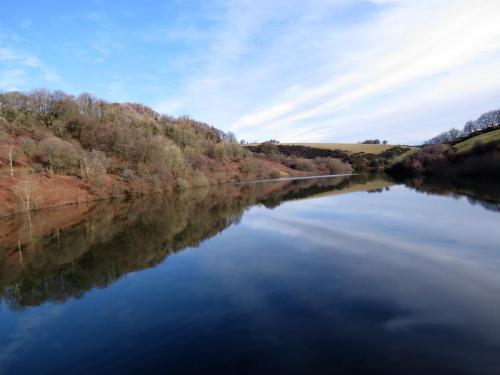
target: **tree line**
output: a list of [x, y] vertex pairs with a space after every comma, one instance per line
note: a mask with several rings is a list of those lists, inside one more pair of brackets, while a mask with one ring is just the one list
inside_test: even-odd
[[186, 116], [176, 117], [160, 114], [148, 107], [135, 103], [110, 103], [87, 93], [75, 96], [63, 92], [41, 89], [28, 92], [12, 92], [0, 93], [0, 143], [8, 151], [0, 156], [0, 165], [10, 164], [12, 174], [14, 168], [46, 173], [50, 175], [55, 173], [78, 176], [92, 182], [93, 186], [105, 185], [111, 174], [137, 188], [155, 187], [159, 189], [166, 184], [170, 186], [205, 185], [213, 181], [223, 182], [235, 176], [226, 176], [225, 163], [233, 161], [238, 163], [246, 159], [253, 159], [250, 153], [237, 143], [236, 136]]
[[448, 144], [467, 139], [468, 138], [482, 131], [496, 128], [500, 126], [500, 110], [495, 110], [482, 114], [479, 118], [474, 121], [467, 121], [461, 130], [454, 128], [441, 133], [440, 134], [425, 142], [426, 145], [443, 144]]
[[[62, 175], [74, 176], [85, 181], [96, 195], [104, 197], [126, 193], [139, 194], [175, 189], [181, 190], [192, 187], [236, 181], [278, 177], [293, 170], [298, 174], [328, 173], [351, 168], [338, 160], [306, 160], [279, 158], [261, 154], [255, 154], [239, 143], [235, 134], [221, 130], [186, 116], [175, 117], [159, 113], [148, 107], [137, 103], [114, 103], [105, 101], [87, 93], [76, 96], [60, 91], [39, 89], [28, 92], [0, 92], [0, 175], [5, 172], [18, 182], [16, 194], [26, 210], [32, 207], [31, 191], [36, 183], [31, 177]], [[276, 145], [276, 140], [268, 143]]]

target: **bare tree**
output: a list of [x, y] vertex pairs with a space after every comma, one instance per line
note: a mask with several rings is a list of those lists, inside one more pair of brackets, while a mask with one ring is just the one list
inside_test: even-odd
[[33, 201], [32, 197], [34, 188], [34, 184], [31, 175], [26, 175], [20, 179], [16, 187], [16, 194], [20, 201], [22, 205], [23, 211], [29, 212], [32, 208], [32, 201]]
[[8, 153], [9, 162], [10, 172], [12, 178], [14, 177], [13, 164], [13, 147], [11, 146], [9, 146]]
[[473, 133], [477, 130], [477, 126], [474, 121], [469, 121], [464, 125], [463, 132], [467, 136]]
[[18, 250], [19, 258], [21, 266], [22, 266], [23, 262], [22, 251], [21, 241], [19, 239], [18, 242]]

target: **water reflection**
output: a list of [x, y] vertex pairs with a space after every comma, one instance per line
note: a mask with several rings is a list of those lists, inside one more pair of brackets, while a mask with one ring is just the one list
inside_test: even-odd
[[154, 199], [106, 202], [32, 214], [29, 219], [19, 215], [1, 223], [1, 292], [5, 308], [0, 311], [0, 370], [18, 373], [128, 373], [149, 372], [164, 373], [411, 374], [496, 374], [500, 365], [500, 297], [499, 213], [491, 209], [496, 197], [494, 188], [437, 186], [414, 181], [410, 188], [385, 180], [357, 177], [224, 186]]
[[462, 180], [434, 179], [422, 177], [403, 181], [406, 186], [413, 188], [417, 191], [427, 193], [431, 195], [441, 195], [453, 197], [457, 199], [464, 197], [473, 205], [477, 204], [491, 211], [500, 212], [500, 190], [497, 182], [492, 182], [488, 183], [484, 181], [476, 180]]
[[342, 177], [317, 180], [298, 180], [261, 184], [227, 185], [210, 189], [197, 189], [174, 195], [150, 197], [131, 201], [106, 201], [95, 204], [86, 204], [45, 211], [34, 212], [29, 215], [18, 215], [0, 222], [0, 293], [11, 308], [17, 309], [36, 305], [48, 301], [63, 301], [70, 297], [80, 297], [88, 290], [94, 287], [104, 287], [127, 273], [151, 267], [163, 261], [169, 254], [177, 252], [187, 247], [195, 247], [208, 238], [239, 222], [245, 209], [259, 203], [269, 208], [276, 207], [284, 201], [304, 198], [326, 193], [351, 191], [388, 186], [392, 183], [383, 180], [371, 181], [366, 185], [367, 177], [358, 176], [353, 178]]

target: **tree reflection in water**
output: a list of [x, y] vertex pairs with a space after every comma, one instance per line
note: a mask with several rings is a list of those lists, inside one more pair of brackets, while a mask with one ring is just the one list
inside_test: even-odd
[[182, 250], [187, 247], [194, 247], [230, 226], [238, 223], [246, 209], [259, 203], [271, 208], [287, 200], [301, 198], [325, 192], [352, 188], [366, 182], [366, 177], [342, 177], [314, 180], [297, 180], [258, 184], [226, 185], [203, 189], [196, 189], [177, 194], [142, 198], [130, 201], [118, 200], [79, 205], [15, 216], [0, 222], [0, 297], [14, 310], [49, 302], [61, 302], [73, 297], [79, 298], [87, 291], [96, 287], [103, 288], [127, 273], [155, 266], [171, 254]]
[[[31, 213], [31, 215], [19, 215], [0, 221], [0, 296], [13, 309], [21, 309], [51, 301], [61, 302], [73, 297], [79, 298], [92, 288], [104, 288], [127, 273], [153, 267], [163, 261], [171, 254], [196, 245], [239, 222], [245, 210], [252, 206], [261, 204], [269, 208], [276, 207], [285, 201], [327, 194], [338, 194], [355, 191], [381, 191], [390, 187], [392, 182], [382, 179], [363, 176], [343, 177], [229, 185], [186, 191], [182, 193], [142, 198], [130, 201], [122, 200], [105, 201]], [[479, 203], [489, 209], [498, 209], [498, 202], [489, 190], [469, 188], [461, 188], [414, 181], [409, 184], [418, 190], [434, 194], [456, 194], [467, 197], [472, 204]]]

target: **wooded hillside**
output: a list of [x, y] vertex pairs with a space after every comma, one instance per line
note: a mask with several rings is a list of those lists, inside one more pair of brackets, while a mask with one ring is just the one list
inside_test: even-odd
[[11, 202], [11, 212], [16, 204], [27, 210], [35, 208], [56, 205], [58, 200], [63, 204], [87, 200], [91, 197], [106, 197], [125, 194], [139, 194], [228, 182], [294, 175], [335, 173], [335, 168], [324, 168], [314, 165], [306, 170], [293, 167], [293, 163], [283, 163], [271, 160], [263, 155], [254, 156], [252, 152], [239, 145], [234, 134], [224, 132], [212, 126], [185, 116], [176, 118], [158, 113], [144, 105], [133, 103], [110, 103], [88, 94], [73, 96], [60, 91], [51, 91], [40, 89], [28, 93], [16, 92], [0, 93], [0, 198]]

